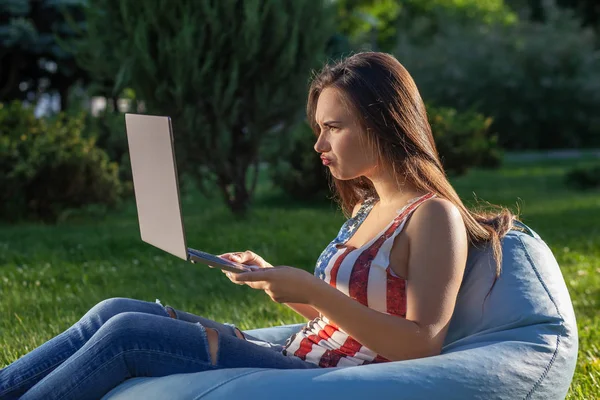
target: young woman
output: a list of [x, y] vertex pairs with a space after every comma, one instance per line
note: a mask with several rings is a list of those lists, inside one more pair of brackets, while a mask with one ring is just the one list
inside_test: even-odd
[[98, 398], [129, 377], [156, 376], [235, 367], [300, 368], [344, 367], [432, 356], [440, 353], [463, 275], [469, 245], [491, 245], [496, 256], [496, 273], [500, 274], [500, 239], [511, 228], [514, 217], [506, 208], [495, 214], [478, 214], [466, 208], [448, 181], [437, 153], [423, 102], [412, 78], [399, 62], [389, 54], [368, 52], [356, 54], [324, 69], [314, 78], [309, 92], [307, 115], [317, 138], [314, 146], [330, 173], [338, 200], [348, 219], [337, 236], [326, 248], [318, 259], [314, 275], [301, 269], [285, 266], [274, 267], [252, 252], [226, 253], [222, 257], [262, 267], [257, 271], [227, 275], [233, 282], [264, 291], [276, 302], [284, 303], [311, 321], [282, 346], [265, 342], [244, 334], [231, 324], [222, 324], [156, 303], [120, 298], [106, 300], [96, 305], [69, 329], [0, 371], [0, 399], [45, 399]]

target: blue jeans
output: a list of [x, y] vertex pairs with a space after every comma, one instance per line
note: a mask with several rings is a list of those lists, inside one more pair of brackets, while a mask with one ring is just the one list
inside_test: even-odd
[[[99, 398], [128, 378], [145, 376], [156, 377], [181, 373], [189, 373], [215, 369], [248, 367], [288, 369], [320, 368], [316, 365], [281, 353], [282, 346], [263, 341], [246, 334], [246, 340], [236, 337], [234, 325], [220, 323], [155, 303], [125, 298], [112, 298], [101, 302], [93, 307], [73, 326], [22, 357], [0, 371], [0, 399], [78, 399]], [[212, 328], [218, 331], [218, 350], [216, 364], [212, 365], [205, 328]], [[171, 318], [168, 310], [174, 312], [176, 318]]]

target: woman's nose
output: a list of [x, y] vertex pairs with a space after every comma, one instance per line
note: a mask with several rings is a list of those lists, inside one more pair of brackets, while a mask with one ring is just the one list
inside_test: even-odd
[[321, 134], [317, 139], [317, 140], [314, 146], [314, 150], [318, 153], [325, 153], [325, 152], [329, 151], [330, 147], [328, 143], [325, 139], [323, 134]]

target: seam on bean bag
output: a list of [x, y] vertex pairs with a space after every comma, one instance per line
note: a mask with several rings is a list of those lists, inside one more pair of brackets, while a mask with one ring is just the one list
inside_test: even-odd
[[[519, 235], [518, 239], [532, 268], [541, 284], [555, 308], [557, 314], [561, 321], [561, 325], [564, 329], [564, 319], [555, 300], [541, 276], [524, 242]], [[556, 345], [552, 356], [542, 374], [525, 398], [526, 399], [530, 399], [546, 377], [556, 358], [559, 348], [561, 340], [561, 335], [557, 334], [556, 337]], [[541, 241], [541, 239], [533, 238], [536, 240]]]
[[212, 392], [222, 386], [232, 381], [240, 378], [243, 377], [263, 371], [264, 370], [260, 370], [258, 371], [250, 371], [246, 373], [235, 376], [220, 383], [213, 386], [194, 398], [194, 400], [200, 399], [211, 392]]

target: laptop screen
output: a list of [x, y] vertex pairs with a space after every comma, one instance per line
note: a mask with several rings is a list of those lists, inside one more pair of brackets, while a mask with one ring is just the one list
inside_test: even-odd
[[127, 113], [125, 117], [127, 137], [132, 170], [134, 191], [137, 208], [141, 239], [146, 242], [187, 261], [187, 250], [181, 210], [176, 164], [173, 143], [171, 122], [170, 117], [132, 114]]

